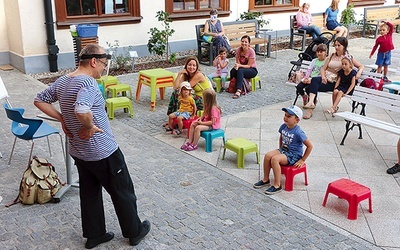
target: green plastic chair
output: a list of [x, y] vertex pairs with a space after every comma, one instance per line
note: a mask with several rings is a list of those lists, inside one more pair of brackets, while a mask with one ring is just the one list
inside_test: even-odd
[[245, 155], [251, 152], [255, 152], [256, 154], [257, 163], [259, 164], [260, 163], [258, 150], [258, 145], [255, 143], [248, 140], [244, 138], [234, 138], [236, 139], [231, 139], [226, 142], [225, 145], [223, 153], [222, 160], [224, 160], [226, 149], [228, 149], [234, 152], [238, 155], [237, 163], [237, 167], [240, 168], [244, 168], [244, 165]]

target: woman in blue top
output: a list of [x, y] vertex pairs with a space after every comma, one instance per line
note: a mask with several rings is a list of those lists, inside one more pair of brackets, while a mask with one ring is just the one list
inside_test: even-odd
[[346, 37], [348, 32], [347, 28], [341, 25], [337, 20], [337, 16], [339, 12], [338, 8], [340, 0], [332, 0], [332, 4], [328, 7], [323, 15], [324, 21], [328, 30], [337, 31], [337, 37]]

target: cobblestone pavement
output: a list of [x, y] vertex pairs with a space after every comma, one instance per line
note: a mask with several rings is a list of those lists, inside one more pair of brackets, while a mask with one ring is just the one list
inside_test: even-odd
[[[135, 118], [129, 120], [123, 112], [116, 113], [116, 119], [111, 122], [114, 133], [126, 158], [131, 175], [135, 184], [140, 217], [152, 221], [152, 231], [135, 249], [379, 249], [374, 245], [299, 209], [287, 206], [256, 190], [243, 181], [209, 164], [172, 147], [154, 138], [154, 135], [162, 133], [161, 123], [166, 120], [166, 108], [168, 100], [157, 100], [155, 112], [149, 111], [150, 105], [148, 87], [143, 87], [139, 103], [134, 103]], [[15, 198], [18, 192], [18, 185], [27, 161], [30, 144], [18, 139], [11, 166], [7, 165], [9, 155], [14, 136], [10, 133], [10, 121], [0, 111], [0, 150], [3, 154], [0, 164], [0, 205], [0, 249], [83, 249], [85, 240], [82, 236], [80, 220], [78, 189], [72, 187], [62, 198], [60, 203], [51, 203], [28, 206], [19, 204], [8, 208], [3, 206]], [[288, 61], [296, 58], [298, 51], [284, 51], [278, 53], [278, 59], [257, 57], [262, 81], [262, 89], [236, 100], [231, 99], [230, 94], [224, 93], [218, 95], [218, 99], [226, 116], [294, 98], [294, 90], [282, 85], [290, 68]], [[27, 116], [34, 116], [41, 113], [32, 105], [33, 98], [37, 92], [45, 87], [38, 81], [15, 70], [10, 71], [0, 71], [1, 76], [10, 94], [10, 100], [14, 107], [25, 107]], [[133, 249], [122, 236], [118, 224], [109, 196], [105, 193], [104, 200], [106, 215], [107, 229], [115, 233], [115, 239], [107, 243], [101, 245], [96, 249]], [[62, 179], [66, 179], [60, 144], [56, 136], [52, 136], [51, 143], [54, 155], [50, 160], [56, 167]], [[49, 158], [45, 139], [35, 142], [34, 155]], [[137, 74], [118, 77], [120, 81], [131, 84], [135, 91]], [[206, 73], [210, 73], [213, 68], [201, 66]], [[77, 177], [74, 166], [72, 170], [73, 178]], [[176, 72], [179, 68], [170, 69]], [[166, 97], [171, 95], [167, 90]], [[368, 45], [373, 42], [367, 40]]]

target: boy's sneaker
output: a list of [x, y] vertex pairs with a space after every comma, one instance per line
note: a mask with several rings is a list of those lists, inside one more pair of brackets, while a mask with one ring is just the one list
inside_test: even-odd
[[400, 172], [400, 166], [397, 162], [394, 166], [388, 169], [387, 168], [387, 173], [390, 174], [394, 174]]
[[278, 193], [282, 191], [282, 186], [280, 186], [277, 188], [276, 189], [273, 185], [265, 191], [266, 194], [271, 195]]
[[179, 135], [183, 132], [181, 130], [178, 129], [174, 130], [174, 131], [176, 135]]
[[171, 132], [172, 130], [172, 128], [168, 127], [166, 127], [165, 130], [167, 132]]
[[384, 76], [383, 78], [384, 82], [389, 82], [389, 78], [388, 80], [387, 76]]
[[258, 189], [270, 184], [270, 180], [266, 181], [268, 182], [263, 182], [263, 180], [261, 180], [259, 181], [252, 186], [257, 189]]

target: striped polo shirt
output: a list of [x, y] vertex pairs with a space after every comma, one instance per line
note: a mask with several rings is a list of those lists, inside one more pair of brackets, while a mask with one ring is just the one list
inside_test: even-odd
[[[68, 147], [70, 155], [79, 159], [86, 161], [97, 161], [108, 157], [119, 147], [112, 133], [109, 121], [105, 109], [105, 102], [102, 96], [101, 92], [95, 79], [86, 75], [80, 75], [71, 77], [65, 76], [60, 77], [56, 82], [46, 89], [38, 93], [35, 100], [41, 102], [52, 103], [59, 101], [61, 112], [63, 116], [66, 128], [73, 134], [73, 138], [69, 138], [69, 142]], [[78, 120], [75, 113], [75, 105], [84, 105], [90, 108], [93, 115], [93, 124], [105, 131], [96, 133], [88, 141], [80, 139], [78, 133], [82, 126]]]

